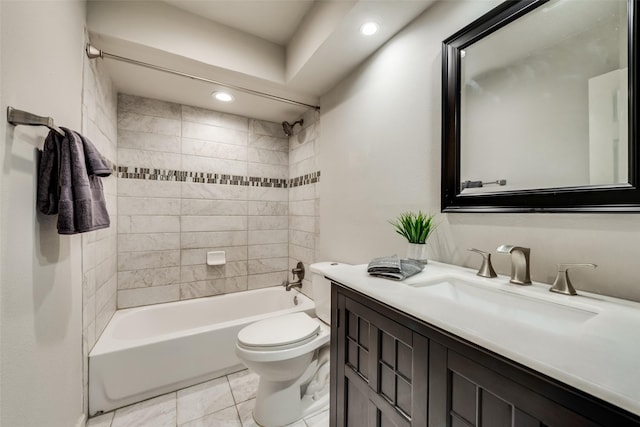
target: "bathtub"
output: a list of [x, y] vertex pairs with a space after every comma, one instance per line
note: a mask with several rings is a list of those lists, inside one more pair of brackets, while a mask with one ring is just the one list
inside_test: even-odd
[[238, 331], [248, 324], [267, 317], [302, 311], [313, 315], [314, 302], [303, 294], [295, 290], [287, 292], [282, 286], [122, 310], [116, 312], [89, 354], [89, 415], [107, 411], [237, 371], [244, 368], [235, 354], [235, 344]]

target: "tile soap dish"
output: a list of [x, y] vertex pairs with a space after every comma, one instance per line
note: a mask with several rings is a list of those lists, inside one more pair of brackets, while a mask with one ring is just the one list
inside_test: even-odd
[[222, 265], [226, 264], [226, 260], [225, 251], [208, 251], [207, 254], [206, 261], [207, 265], [215, 266], [216, 265]]

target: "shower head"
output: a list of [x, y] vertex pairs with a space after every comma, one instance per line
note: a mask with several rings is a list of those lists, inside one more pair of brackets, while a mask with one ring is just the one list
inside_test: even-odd
[[291, 136], [293, 133], [293, 129], [296, 124], [300, 124], [302, 126], [304, 122], [303, 119], [301, 119], [291, 124], [286, 121], [282, 122], [282, 124], [283, 130], [286, 136]]

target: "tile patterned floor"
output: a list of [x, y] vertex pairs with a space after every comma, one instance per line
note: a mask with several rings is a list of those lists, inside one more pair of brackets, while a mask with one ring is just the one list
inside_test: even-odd
[[[86, 427], [258, 427], [252, 417], [258, 378], [256, 374], [245, 370], [141, 402], [89, 419]], [[290, 425], [290, 427], [329, 427], [329, 414], [328, 409]]]

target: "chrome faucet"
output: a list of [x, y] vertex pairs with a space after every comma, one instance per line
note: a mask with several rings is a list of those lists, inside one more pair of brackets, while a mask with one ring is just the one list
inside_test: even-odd
[[305, 275], [305, 271], [304, 266], [302, 262], [298, 262], [295, 268], [291, 270], [293, 275], [294, 281], [290, 283], [288, 280], [284, 280], [282, 284], [286, 289], [286, 291], [290, 291], [293, 287], [302, 288], [302, 281]]
[[530, 248], [526, 248], [512, 245], [502, 245], [497, 248], [497, 252], [500, 253], [511, 254], [511, 278], [509, 282], [520, 285], [531, 285], [530, 272]]

